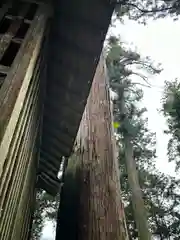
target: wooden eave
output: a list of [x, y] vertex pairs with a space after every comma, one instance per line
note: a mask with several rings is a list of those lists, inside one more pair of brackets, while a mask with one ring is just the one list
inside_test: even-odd
[[62, 156], [69, 157], [71, 153], [85, 106], [92, 82], [100, 56], [105, 38], [110, 22], [114, 7], [110, 0], [60, 0], [55, 2], [54, 7], [54, 14], [51, 23], [49, 44], [48, 51], [46, 96], [44, 106], [43, 128], [42, 133], [40, 163], [39, 173], [41, 174], [40, 181], [40, 185], [46, 190], [54, 194], [58, 191], [58, 184], [54, 184], [55, 181], [59, 181], [57, 177], [62, 158]]

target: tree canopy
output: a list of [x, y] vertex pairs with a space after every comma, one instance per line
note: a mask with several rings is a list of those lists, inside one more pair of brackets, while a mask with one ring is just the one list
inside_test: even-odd
[[59, 195], [58, 195], [55, 197], [53, 197], [44, 191], [40, 189], [37, 190], [36, 199], [35, 209], [32, 227], [32, 239], [34, 240], [38, 240], [41, 238], [44, 225], [47, 220], [54, 221], [56, 220], [56, 218], [59, 202]]
[[[123, 135], [130, 135], [131, 137], [133, 149], [133, 156], [138, 172], [138, 178], [148, 217], [149, 227], [152, 234], [160, 239], [168, 239], [169, 237], [173, 237], [173, 239], [179, 239], [180, 235], [179, 221], [180, 221], [178, 209], [179, 205], [179, 196], [178, 190], [180, 182], [175, 179], [158, 171], [155, 166], [155, 159], [156, 155], [155, 146], [155, 136], [147, 127], [147, 119], [144, 118], [144, 113], [146, 109], [140, 106], [143, 96], [141, 85], [148, 85], [146, 76], [147, 70], [151, 72], [151, 74], [157, 74], [161, 71], [157, 66], [153, 66], [152, 61], [148, 61], [147, 58], [145, 63], [139, 54], [123, 48], [122, 43], [117, 38], [111, 37], [107, 48], [107, 63], [111, 88], [116, 92], [117, 96], [114, 102], [114, 114], [115, 122], [118, 123], [116, 133], [118, 134], [119, 144], [119, 161], [121, 173], [120, 177], [127, 221], [130, 239], [137, 239], [138, 233], [136, 223], [133, 212], [132, 195], [128, 180], [128, 174], [126, 164], [125, 148]], [[145, 68], [144, 75], [138, 73], [137, 71], [136, 73], [142, 81], [138, 84], [132, 81], [133, 73], [133, 69], [127, 67], [137, 63], [141, 64], [141, 68]], [[121, 106], [123, 96], [125, 104], [123, 113]], [[124, 91], [125, 95], [122, 95], [122, 91]]]
[[165, 117], [167, 121], [168, 129], [165, 133], [169, 134], [170, 138], [168, 145], [168, 156], [170, 161], [174, 161], [176, 165], [176, 170], [179, 170], [180, 166], [180, 106], [180, 83], [178, 79], [175, 80], [170, 82], [167, 81], [165, 84], [163, 100], [163, 112]]
[[131, 19], [136, 20], [140, 19], [140, 20], [149, 18], [150, 17], [155, 18], [153, 19], [162, 18], [168, 16], [170, 16], [176, 19], [180, 12], [180, 1], [178, 0], [154, 0], [156, 1], [148, 0], [145, 1], [141, 0], [117, 0], [116, 3], [117, 3], [116, 10], [116, 14], [118, 18], [122, 18], [122, 16], [126, 16]]

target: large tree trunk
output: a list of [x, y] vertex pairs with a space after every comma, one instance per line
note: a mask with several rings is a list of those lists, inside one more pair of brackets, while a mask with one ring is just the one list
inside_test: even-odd
[[[119, 180], [120, 176], [117, 161], [115, 157], [114, 139], [113, 135], [112, 120], [110, 105], [109, 90], [106, 81], [106, 76], [103, 59], [102, 58], [97, 69], [85, 111], [82, 119], [75, 146], [75, 153], [69, 164], [66, 174], [67, 178], [70, 171], [74, 178], [68, 188], [68, 181], [65, 179], [64, 187], [61, 199], [61, 207], [58, 216], [57, 239], [63, 239], [66, 234], [66, 239], [70, 239], [87, 240], [123, 240], [128, 239], [123, 206], [121, 201], [120, 186]], [[74, 204], [72, 212], [77, 216], [76, 220], [72, 225], [72, 214], [67, 212], [69, 208], [68, 206], [72, 206]], [[68, 214], [68, 218], [66, 218], [66, 227], [64, 224], [62, 212]], [[72, 226], [76, 226], [77, 232], [74, 228], [74, 236], [72, 239], [72, 232], [70, 229]], [[76, 193], [70, 190], [72, 183], [76, 188]], [[64, 200], [71, 198], [71, 203]], [[72, 166], [77, 170], [72, 171]], [[69, 232], [65, 230], [69, 226]], [[65, 234], [62, 236], [62, 231]], [[70, 192], [68, 196], [67, 192]], [[81, 194], [78, 196], [78, 192]], [[69, 224], [71, 221], [71, 227]]]

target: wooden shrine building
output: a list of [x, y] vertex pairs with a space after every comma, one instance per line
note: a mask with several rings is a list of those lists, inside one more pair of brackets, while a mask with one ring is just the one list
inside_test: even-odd
[[35, 197], [35, 185], [54, 195], [59, 191], [60, 181], [58, 177], [59, 168], [63, 157], [68, 157], [71, 153], [90, 89], [93, 78], [99, 59], [108, 27], [110, 22], [114, 6], [111, 0], [49, 0], [39, 1], [1, 0], [0, 5], [0, 240], [25, 240], [29, 238], [29, 231], [31, 226]]

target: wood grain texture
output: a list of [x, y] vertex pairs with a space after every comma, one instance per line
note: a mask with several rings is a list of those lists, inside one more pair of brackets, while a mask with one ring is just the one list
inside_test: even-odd
[[[103, 58], [101, 58], [99, 65], [98, 65], [86, 106], [81, 122], [74, 148], [74, 153], [70, 159], [64, 184], [65, 193], [61, 200], [65, 202], [68, 194], [71, 194], [71, 186], [74, 187], [73, 182], [70, 185], [68, 178], [68, 174], [72, 167], [71, 162], [74, 161], [74, 170], [75, 176], [74, 180], [78, 187], [77, 191], [80, 191], [79, 196], [79, 200], [74, 195], [74, 200], [70, 201], [61, 205], [60, 211], [61, 213], [61, 207], [64, 215], [71, 214], [68, 210], [74, 207], [74, 201], [78, 201], [78, 202], [74, 208], [78, 209], [77, 219], [73, 222], [68, 218], [63, 219], [63, 214], [59, 215], [56, 240], [60, 240], [62, 236], [66, 236], [67, 239], [90, 240], [128, 240], [124, 211], [121, 196], [119, 178], [120, 175], [118, 167], [117, 159], [115, 156], [115, 147], [112, 123], [112, 119], [109, 94], [109, 89], [106, 80], [106, 73]], [[72, 226], [78, 230], [74, 230], [74, 234], [71, 232], [67, 233], [68, 226]], [[73, 214], [73, 209], [71, 218], [75, 218]], [[78, 226], [74, 227], [77, 222]]]
[[11, 68], [7, 74], [7, 77], [0, 91], [0, 123], [4, 118], [6, 123], [0, 143], [0, 230], [0, 240], [26, 240], [29, 236], [29, 230], [32, 219], [35, 192], [36, 178], [38, 164], [40, 144], [40, 132], [42, 121], [42, 116], [43, 102], [42, 98], [43, 92], [43, 80], [41, 76], [43, 51], [42, 47], [42, 43], [44, 39], [45, 28], [48, 15], [44, 8], [39, 7], [28, 33]]

